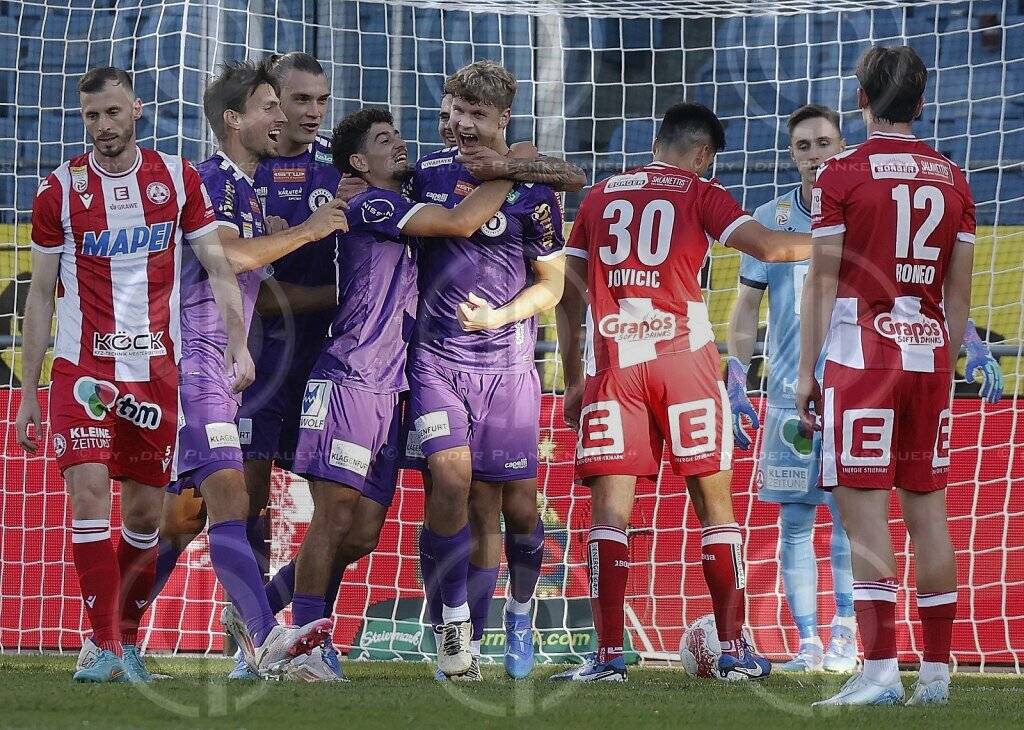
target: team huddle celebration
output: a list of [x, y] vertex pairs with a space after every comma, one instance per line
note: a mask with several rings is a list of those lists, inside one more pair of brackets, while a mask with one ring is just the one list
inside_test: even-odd
[[[993, 404], [1000, 399], [1004, 376], [970, 316], [976, 230], [975, 200], [961, 167], [914, 135], [930, 81], [927, 63], [909, 45], [875, 44], [856, 60], [857, 102], [867, 134], [848, 144], [836, 109], [820, 104], [794, 104], [781, 131], [800, 183], [748, 213], [739, 193], [709, 174], [728, 137], [716, 110], [681, 95], [655, 120], [652, 162], [600, 178], [509, 133], [518, 80], [503, 64], [480, 58], [448, 74], [437, 98], [434, 149], [415, 160], [388, 105], [368, 104], [330, 121], [332, 79], [316, 56], [298, 51], [228, 62], [209, 72], [201, 109], [217, 151], [201, 162], [139, 146], [136, 128], [145, 106], [130, 72], [113, 65], [88, 68], [75, 87], [89, 150], [45, 174], [35, 193], [31, 219], [31, 280], [25, 312], [17, 441], [27, 454], [54, 456], [69, 497], [69, 548], [90, 628], [72, 677], [86, 683], [175, 681], [148, 669], [139, 627], [201, 533], [224, 600], [219, 619], [237, 646], [231, 679], [348, 683], [333, 624], [345, 571], [378, 547], [404, 469], [422, 474], [423, 502], [418, 539], [425, 630], [434, 634], [436, 658], [420, 668], [440, 682], [484, 682], [481, 647], [492, 599], [503, 594], [504, 673], [524, 681], [539, 665], [535, 641], [538, 583], [545, 566], [541, 432], [542, 385], [535, 357], [541, 315], [554, 320], [563, 390], [556, 418], [575, 433], [574, 491], [588, 504], [584, 556], [596, 647], [545, 677], [553, 683], [628, 682], [630, 524], [640, 481], [671, 471], [699, 523], [699, 573], [686, 572], [685, 594], [709, 596], [713, 611], [684, 632], [680, 656], [686, 672], [711, 679], [763, 683], [772, 673], [848, 673], [825, 705], [943, 705], [951, 700], [951, 644], [958, 605], [958, 568], [946, 512], [956, 362], [966, 348], [968, 377]], [[783, 661], [762, 655], [748, 633], [744, 512], [734, 506], [733, 455], [756, 459], [757, 497], [778, 513], [778, 574], [800, 647]], [[266, 517], [277, 469], [307, 480], [313, 511], [300, 545], [286, 564], [271, 570]], [[740, 255], [724, 353], [716, 341], [703, 268], [717, 243]], [[923, 642], [911, 684], [901, 679], [897, 639], [897, 592], [906, 590]], [[771, 342], [765, 408], [747, 396], [765, 293]], [[910, 539], [916, 581], [907, 585], [889, 532], [893, 489]], [[832, 525], [826, 556], [832, 583], [822, 592], [812, 532], [822, 513]], [[570, 226], [563, 213], [564, 194], [584, 194]], [[39, 402], [55, 318], [49, 397]], [[808, 448], [796, 451], [779, 436], [791, 427]], [[819, 601], [828, 603], [832, 624], [819, 628]]]

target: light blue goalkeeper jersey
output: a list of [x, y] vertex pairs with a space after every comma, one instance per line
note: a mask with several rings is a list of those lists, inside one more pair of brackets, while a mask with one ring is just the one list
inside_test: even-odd
[[[795, 405], [795, 393], [800, 352], [800, 308], [803, 288], [809, 267], [809, 260], [786, 263], [766, 263], [742, 253], [739, 275], [741, 284], [760, 289], [767, 289], [769, 298], [767, 351], [769, 367], [768, 390], [768, 406], [793, 409]], [[801, 189], [798, 187], [757, 208], [752, 216], [769, 229], [811, 233], [810, 213], [802, 201]], [[820, 358], [816, 369], [820, 379], [823, 362]]]

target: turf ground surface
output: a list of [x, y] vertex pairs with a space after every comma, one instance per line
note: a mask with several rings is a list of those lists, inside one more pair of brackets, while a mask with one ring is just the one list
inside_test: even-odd
[[[512, 682], [499, 666], [486, 666], [484, 683], [435, 683], [431, 665], [406, 663], [344, 663], [351, 684], [315, 684], [228, 681], [224, 676], [233, 664], [226, 660], [148, 658], [150, 668], [176, 677], [150, 685], [82, 685], [70, 681], [75, 657], [0, 655], [0, 726], [34, 728], [261, 728], [291, 730], [304, 727], [457, 729], [462, 728], [587, 728], [591, 730], [658, 727], [734, 728], [738, 730], [862, 728], [876, 730], [919, 728], [928, 730], [1024, 728], [1024, 679], [1018, 676], [963, 674], [954, 677], [952, 704], [943, 708], [863, 708], [837, 713], [810, 712], [810, 702], [830, 695], [846, 677], [831, 675], [773, 676], [763, 683], [730, 684], [689, 678], [679, 670], [632, 669], [628, 684], [552, 685], [545, 680], [555, 669], [540, 666], [528, 681]], [[908, 690], [915, 676], [905, 673], [903, 681]]]

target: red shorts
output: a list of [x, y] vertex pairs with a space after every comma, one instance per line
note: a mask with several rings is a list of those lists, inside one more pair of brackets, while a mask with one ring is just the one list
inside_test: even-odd
[[84, 463], [106, 463], [112, 479], [130, 479], [147, 485], [164, 486], [170, 481], [170, 471], [178, 419], [177, 374], [148, 382], [127, 382], [98, 379], [63, 359], [57, 359], [53, 366], [49, 405], [53, 447], [60, 470]]
[[822, 487], [840, 486], [873, 489], [890, 489], [896, 487], [915, 492], [927, 492], [946, 488], [948, 476], [952, 379], [950, 373], [924, 373], [893, 370], [858, 370], [827, 361], [823, 381]]
[[731, 469], [733, 440], [728, 399], [720, 374], [720, 358], [713, 344], [694, 352], [675, 353], [623, 369], [612, 368], [587, 378], [582, 405], [575, 472], [578, 479], [606, 475], [631, 475], [655, 478], [659, 474], [666, 438], [669, 443], [669, 459], [674, 472], [681, 476], [699, 476]]

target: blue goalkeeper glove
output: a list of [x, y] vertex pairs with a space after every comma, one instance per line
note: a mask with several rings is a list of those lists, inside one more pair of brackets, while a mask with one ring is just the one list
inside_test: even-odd
[[981, 370], [982, 386], [980, 392], [981, 397], [991, 403], [997, 403], [1002, 396], [1004, 385], [1003, 373], [998, 362], [991, 354], [990, 350], [980, 338], [973, 320], [969, 319], [964, 337], [964, 344], [967, 354], [965, 377], [968, 382], [974, 382], [977, 378], [977, 371]]
[[744, 451], [750, 449], [751, 440], [747, 436], [742, 427], [741, 417], [745, 416], [751, 424], [752, 430], [756, 431], [760, 427], [759, 418], [746, 392], [746, 374], [749, 366], [744, 366], [736, 357], [729, 357], [727, 364], [727, 392], [732, 412], [734, 441], [736, 446]]

